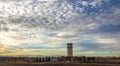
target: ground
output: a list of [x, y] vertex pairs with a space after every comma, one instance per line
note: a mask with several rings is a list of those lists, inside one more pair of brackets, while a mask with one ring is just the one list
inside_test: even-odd
[[0, 66], [120, 66], [120, 64], [104, 64], [90, 63], [72, 63], [58, 62], [49, 62], [35, 63], [27, 63], [19, 62], [15, 63], [11, 62], [11, 63], [6, 62], [2, 62], [1, 64], [0, 62]]

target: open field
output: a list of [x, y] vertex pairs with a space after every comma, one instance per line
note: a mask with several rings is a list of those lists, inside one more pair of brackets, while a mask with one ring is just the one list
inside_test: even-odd
[[0, 63], [0, 66], [120, 66], [120, 64], [104, 64], [90, 63], [59, 63], [55, 62], [49, 63], [51, 62], [46, 63], [48, 62], [44, 62], [42, 63]]

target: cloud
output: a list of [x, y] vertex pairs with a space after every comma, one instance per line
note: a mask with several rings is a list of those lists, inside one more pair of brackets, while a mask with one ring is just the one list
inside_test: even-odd
[[67, 32], [59, 32], [57, 36], [57, 37], [61, 37], [66, 38], [64, 37], [68, 38], [73, 37], [71, 36], [75, 37], [75, 33], [73, 32], [69, 32], [65, 31]]
[[[0, 0], [1, 2], [20, 2], [20, 1], [25, 1], [25, 0]], [[27, 0], [26, 1], [27, 1]]]
[[[74, 28], [82, 29], [83, 27], [83, 31], [85, 29], [92, 29], [94, 27], [95, 27], [95, 28], [99, 26], [96, 21], [104, 22], [104, 21], [108, 19], [105, 17], [107, 19], [103, 19], [102, 15], [103, 17], [104, 15], [101, 14], [101, 16], [98, 15], [98, 17], [85, 17], [88, 15], [82, 14], [83, 15], [78, 15], [78, 13], [74, 13], [72, 9], [72, 6], [70, 5], [65, 1], [60, 1], [65, 3], [61, 3], [58, 1], [54, 2], [56, 3], [56, 5], [60, 4], [59, 5], [58, 7], [60, 8], [55, 7], [53, 7], [49, 9], [49, 6], [53, 6], [51, 4], [53, 3], [49, 2], [51, 3], [47, 2], [49, 3], [43, 3], [43, 5], [39, 5], [33, 6], [33, 4], [37, 4], [39, 3], [35, 3], [28, 5], [30, 4], [23, 5], [23, 7], [20, 3], [19, 5], [22, 7], [20, 7], [16, 10], [15, 11], [19, 12], [19, 14], [18, 14], [15, 16], [11, 15], [11, 16], [10, 20], [8, 17], [9, 23], [16, 24], [21, 24], [19, 25], [24, 26], [30, 28], [38, 27], [49, 30], [62, 30], [69, 29], [73, 27], [75, 27], [72, 29], [75, 30]], [[110, 14], [107, 14], [104, 16], [108, 16], [109, 19], [108, 20], [112, 22], [114, 22], [111, 20], [115, 20], [117, 21], [120, 19], [116, 19], [117, 17], [114, 19], [109, 18], [109, 16], [108, 15]], [[23, 13], [24, 15], [21, 16], [20, 15], [20, 13]], [[78, 27], [78, 23], [81, 27], [78, 28]], [[42, 7], [44, 4], [44, 8], [41, 8], [39, 7]], [[38, 15], [35, 15], [33, 14], [38, 13]], [[36, 1], [40, 3], [42, 2], [40, 1]], [[39, 8], [41, 9], [40, 10], [36, 9]], [[6, 29], [7, 31], [7, 28], [4, 28], [4, 30]], [[18, 11], [20, 10], [18, 9], [22, 10], [20, 11]], [[40, 15], [45, 15], [43, 16]], [[74, 23], [72, 22], [75, 21]], [[67, 7], [66, 5], [67, 3]], [[30, 10], [29, 8], [30, 6]], [[11, 9], [10, 11], [12, 11]], [[111, 16], [113, 16], [112, 14]], [[48, 5], [45, 5], [46, 4]], [[21, 9], [20, 8], [23, 8]], [[80, 18], [82, 19], [79, 19]], [[94, 23], [94, 26], [93, 25]], [[93, 26], [90, 26], [91, 25]]]
[[76, 47], [75, 51], [78, 52], [87, 52], [91, 51], [98, 52], [103, 52], [101, 51], [107, 52], [112, 51], [110, 52], [115, 52], [119, 51], [119, 46], [120, 48], [119, 41], [118, 39], [110, 38], [105, 38], [99, 37], [98, 39], [98, 36], [96, 40], [95, 38], [93, 39], [87, 39], [85, 40], [83, 39], [75, 45], [75, 49]]
[[[89, 53], [89, 50], [94, 51], [103, 51], [102, 49], [107, 50], [105, 51], [110, 51], [114, 50], [115, 51], [119, 51], [119, 49], [115, 49], [119, 47], [119, 43], [118, 39], [120, 39], [119, 36], [119, 28], [120, 18], [119, 20], [120, 12], [119, 5], [112, 5], [110, 0], [102, 1], [104, 0], [97, 0], [89, 1], [91, 0], [86, 1], [78, 0], [43, 0], [29, 0], [17, 2], [17, 0], [15, 2], [11, 1], [13, 3], [6, 3], [10, 1], [6, 0], [1, 6], [0, 4], [0, 42], [9, 45], [14, 45], [11, 50], [13, 49], [15, 50], [19, 47], [24, 47], [20, 50], [27, 48], [28, 49], [35, 49], [39, 50], [44, 48], [46, 49], [50, 49], [65, 48], [67, 42], [71, 42], [76, 45], [78, 44], [80, 46], [74, 51], [85, 51]], [[82, 49], [78, 49], [81, 45]]]
[[10, 47], [11, 49], [12, 45], [8, 45], [0, 42], [0, 54], [1, 54], [8, 51], [9, 49]]

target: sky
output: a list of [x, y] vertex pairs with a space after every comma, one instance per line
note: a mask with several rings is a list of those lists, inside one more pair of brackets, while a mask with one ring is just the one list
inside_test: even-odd
[[120, 4], [120, 0], [0, 0], [0, 56], [20, 56], [24, 55], [27, 56], [31, 55], [32, 56], [36, 55], [43, 56], [65, 56], [67, 55], [66, 51], [67, 51], [66, 47], [66, 43], [73, 43], [74, 55], [77, 56], [120, 56]]

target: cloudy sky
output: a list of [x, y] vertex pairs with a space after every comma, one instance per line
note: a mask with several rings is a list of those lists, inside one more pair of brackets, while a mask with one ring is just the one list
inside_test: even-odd
[[0, 55], [4, 56], [8, 55], [12, 56], [25, 55], [43, 55], [47, 56], [50, 55], [57, 56], [66, 55], [66, 43], [72, 42], [74, 45], [74, 55], [81, 56], [83, 55], [88, 56], [120, 56], [120, 0], [0, 0]]

